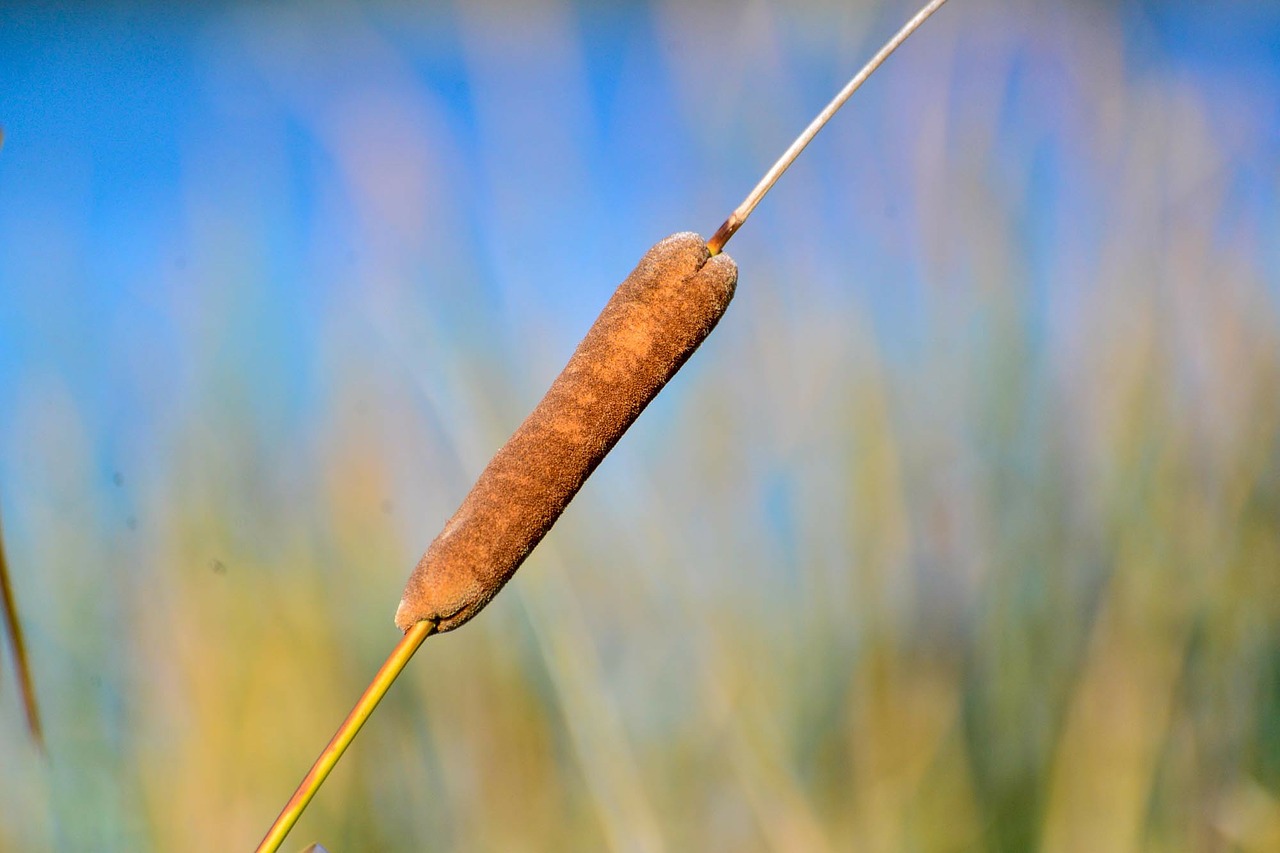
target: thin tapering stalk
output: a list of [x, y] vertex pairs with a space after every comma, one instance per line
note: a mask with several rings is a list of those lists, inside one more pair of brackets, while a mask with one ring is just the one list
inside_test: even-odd
[[257, 848], [258, 853], [275, 853], [351, 742], [424, 640], [435, 631], [436, 625], [429, 621], [421, 621], [411, 627], [389, 655], [334, 736], [318, 757]]
[[713, 256], [719, 253], [778, 179], [832, 117], [865, 81], [909, 36], [947, 0], [932, 0], [901, 28], [850, 81], [795, 140], [774, 164], [741, 204], [729, 216], [707, 243], [708, 249]]

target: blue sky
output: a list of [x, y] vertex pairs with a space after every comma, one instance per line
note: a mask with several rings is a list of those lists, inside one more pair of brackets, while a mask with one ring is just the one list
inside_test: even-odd
[[[666, 10], [634, 4], [558, 6], [522, 40], [473, 16], [382, 6], [371, 12], [335, 5], [319, 13], [212, 4], [173, 9], [158, 5], [47, 8], [18, 4], [0, 14], [0, 119], [7, 136], [0, 158], [0, 413], [20, 411], [36, 387], [54, 380], [75, 400], [105, 472], [151, 445], [206, 400], [228, 394], [280, 442], [323, 400], [329, 380], [320, 340], [344, 303], [380, 293], [442, 352], [520, 370], [545, 329], [546, 364], [561, 359], [616, 281], [651, 240], [682, 227], [710, 233], [790, 137], [862, 59], [828, 53], [820, 15], [771, 10], [774, 35], [753, 40], [752, 10], [724, 11], [723, 31], [774, 51], [742, 59], [722, 87], [696, 80], [696, 91], [725, 93], [693, 121], [676, 69], [691, 50]], [[1117, 18], [1103, 3], [1095, 14], [1122, 27], [1128, 73], [1188, 87], [1220, 112], [1233, 172], [1225, 218], [1251, 217], [1274, 225], [1280, 100], [1280, 12], [1274, 4], [1128, 4]], [[839, 168], [842, 138], [886, 157], [864, 174], [897, 171], [891, 142], [863, 141], [862, 119], [883, 108], [887, 82], [860, 95], [730, 247], [743, 264], [768, 265], [772, 242], [809, 226], [793, 217], [800, 205], [818, 210], [821, 233], [846, 235], [870, 275], [862, 293], [886, 328], [910, 328], [921, 310], [927, 266], [844, 223], [860, 212], [814, 177]], [[1001, 146], [1033, 164], [1021, 234], [1030, 280], [1051, 288], [1063, 227], [1103, 228], [1070, 176], [1082, 170], [1069, 140], [1046, 133], [1045, 124], [1070, 104], [1043, 100], [1057, 69], [1015, 19], [1010, 30], [1030, 38], [1006, 91]], [[908, 46], [885, 71], [930, 86], [924, 36], [914, 55]], [[31, 440], [0, 415], [0, 479]], [[907, 10], [899, 3], [880, 13], [862, 41], [878, 41]], [[387, 177], [360, 164], [361, 151], [386, 137]], [[792, 96], [785, 116], [760, 111], [779, 86]], [[914, 215], [908, 207], [884, 213], [907, 241]], [[943, 10], [964, 34], [965, 0]], [[876, 289], [907, 268], [915, 284]], [[342, 121], [369, 123], [344, 136]], [[1068, 100], [1080, 91], [1066, 83], [1057, 95]], [[972, 33], [959, 43], [981, 45], [984, 33]], [[382, 90], [402, 106], [376, 104]]]

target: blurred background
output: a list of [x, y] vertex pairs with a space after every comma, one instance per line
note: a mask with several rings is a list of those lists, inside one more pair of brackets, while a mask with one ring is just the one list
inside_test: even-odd
[[[472, 625], [426, 644], [292, 834], [286, 850], [319, 840], [330, 850], [1089, 851], [1280, 850], [1280, 7], [1272, 3], [954, 1], [887, 63], [785, 177], [727, 249], [741, 267], [738, 297], [716, 333], [630, 432], [505, 592]], [[255, 844], [398, 636], [391, 619], [409, 571], [492, 453], [542, 395], [605, 300], [651, 244], [675, 230], [713, 231], [815, 112], [916, 8], [916, 2], [535, 3], [4, 4], [0, 34], [0, 513], [48, 739], [44, 756], [29, 741], [7, 652], [0, 678], [0, 850], [235, 850]]]

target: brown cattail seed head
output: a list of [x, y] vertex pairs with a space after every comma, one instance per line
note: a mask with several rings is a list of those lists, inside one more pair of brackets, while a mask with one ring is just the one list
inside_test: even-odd
[[737, 269], [732, 259], [722, 253], [712, 258], [701, 236], [687, 232], [673, 235], [654, 245], [613, 295], [545, 397], [489, 463], [468, 496], [431, 545], [410, 576], [394, 621], [402, 631], [423, 619], [436, 622], [440, 631], [455, 629], [476, 615], [498, 592], [552, 526], [591, 473], [648, 404], [710, 333], [728, 306], [736, 287]]

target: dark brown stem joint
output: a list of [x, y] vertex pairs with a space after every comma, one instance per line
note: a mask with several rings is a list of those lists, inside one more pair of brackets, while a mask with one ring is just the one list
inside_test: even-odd
[[719, 254], [727, 243], [742, 224], [743, 220], [736, 212], [726, 220], [707, 242], [707, 248], [711, 256], [715, 256]]

